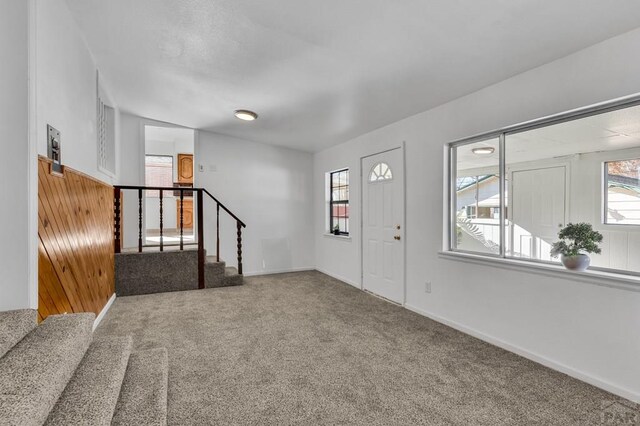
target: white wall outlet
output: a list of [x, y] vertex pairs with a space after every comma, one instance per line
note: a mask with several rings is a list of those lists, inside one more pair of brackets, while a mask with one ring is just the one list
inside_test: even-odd
[[425, 293], [431, 293], [431, 282], [425, 282]]
[[199, 164], [198, 167], [199, 172], [204, 172], [204, 166], [203, 164]]

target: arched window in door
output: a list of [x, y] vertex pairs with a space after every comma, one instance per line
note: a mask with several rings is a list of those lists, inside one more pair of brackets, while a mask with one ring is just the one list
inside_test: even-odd
[[373, 166], [370, 173], [369, 178], [369, 182], [377, 182], [389, 180], [393, 179], [393, 174], [388, 164], [383, 162], [380, 162]]

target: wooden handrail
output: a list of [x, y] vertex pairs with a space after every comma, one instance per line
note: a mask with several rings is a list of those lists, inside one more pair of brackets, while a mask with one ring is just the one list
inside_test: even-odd
[[168, 187], [150, 186], [128, 185], [114, 185], [114, 188], [118, 188], [122, 190], [155, 190], [160, 191], [158, 190], [171, 191], [191, 191], [200, 189], [202, 188], [182, 187]]
[[198, 188], [202, 190], [212, 199], [224, 210], [238, 222], [240, 223], [242, 227], [246, 227], [246, 224], [241, 220], [225, 206], [215, 197], [207, 190], [203, 188]]
[[189, 187], [163, 187], [147, 186], [125, 185], [115, 185], [114, 188], [118, 188], [122, 190], [143, 190], [166, 191], [202, 191], [205, 193], [233, 218], [237, 221], [240, 222], [241, 226], [246, 228], [246, 224], [205, 188]]
[[115, 253], [121, 253], [121, 225], [123, 221], [120, 214], [122, 190], [132, 190], [137, 191], [139, 220], [138, 221], [138, 252], [142, 252], [143, 247], [142, 234], [142, 219], [143, 215], [142, 200], [144, 191], [159, 191], [160, 211], [160, 251], [164, 250], [163, 237], [163, 191], [180, 191], [179, 216], [176, 220], [180, 230], [180, 250], [184, 250], [183, 237], [183, 204], [186, 191], [195, 192], [197, 203], [197, 211], [198, 261], [198, 288], [205, 288], [205, 278], [204, 270], [206, 261], [204, 247], [204, 232], [203, 193], [209, 196], [216, 204], [216, 251], [217, 261], [220, 261], [220, 208], [236, 220], [238, 273], [243, 274], [242, 259], [242, 238], [241, 229], [246, 228], [246, 224], [241, 220], [205, 188], [148, 186], [134, 185], [114, 185], [114, 235]]

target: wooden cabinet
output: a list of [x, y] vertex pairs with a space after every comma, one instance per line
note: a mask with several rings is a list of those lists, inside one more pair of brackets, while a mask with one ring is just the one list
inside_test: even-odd
[[[193, 229], [194, 224], [193, 205], [193, 198], [184, 198], [183, 203], [183, 229]], [[180, 230], [180, 200], [179, 197], [176, 201], [176, 229]]]
[[194, 169], [193, 158], [193, 154], [178, 154], [177, 158], [178, 168], [177, 166], [178, 176], [178, 183], [183, 184], [193, 184]]

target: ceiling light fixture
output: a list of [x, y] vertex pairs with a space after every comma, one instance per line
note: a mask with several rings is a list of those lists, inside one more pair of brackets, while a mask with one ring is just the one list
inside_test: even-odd
[[252, 111], [248, 110], [244, 110], [240, 109], [235, 111], [234, 114], [237, 118], [246, 121], [252, 121], [257, 119], [258, 118], [258, 114]]
[[494, 153], [495, 149], [496, 148], [490, 147], [479, 147], [477, 148], [473, 148], [472, 151], [474, 154], [479, 155], [489, 155]]

